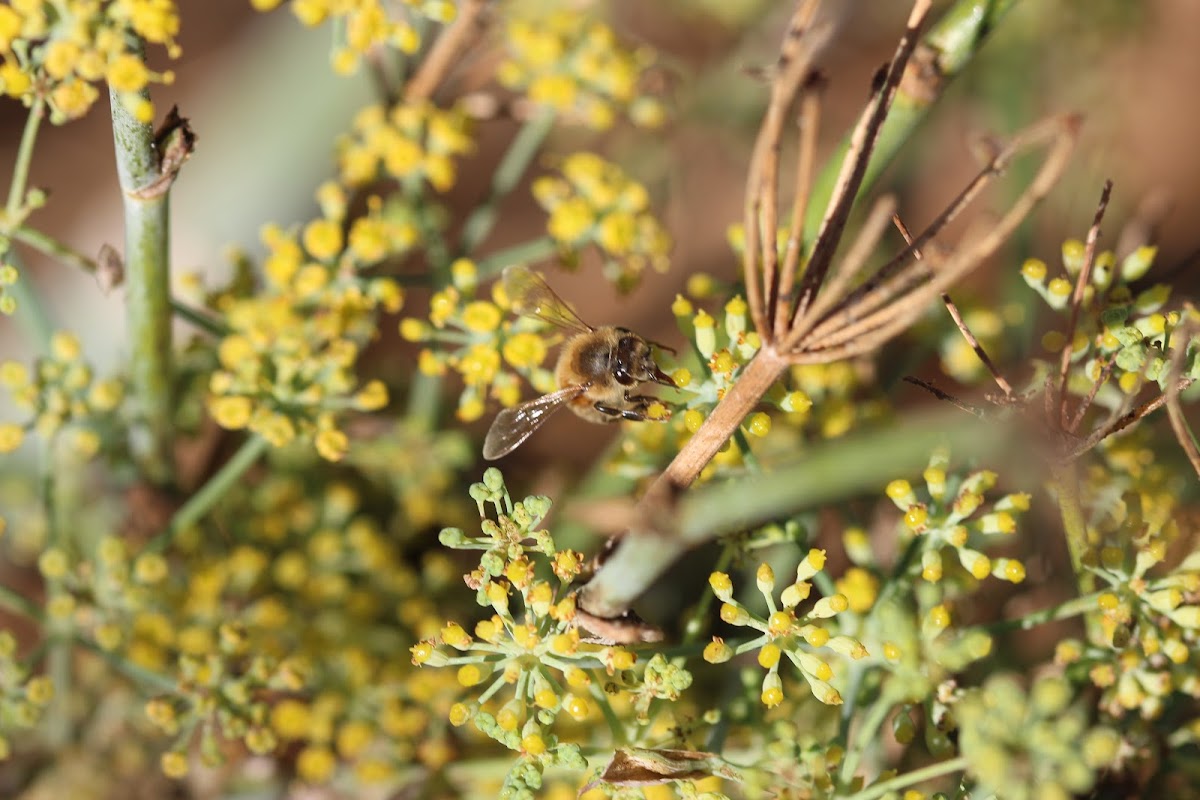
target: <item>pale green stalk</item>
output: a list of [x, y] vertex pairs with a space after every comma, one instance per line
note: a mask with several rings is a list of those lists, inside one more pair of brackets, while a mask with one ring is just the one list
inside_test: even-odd
[[941, 776], [965, 770], [967, 766], [966, 758], [961, 757], [936, 763], [874, 784], [860, 791], [848, 796], [845, 800], [874, 800], [890, 792], [894, 792]]
[[194, 494], [176, 512], [163, 532], [148, 542], [144, 550], [148, 552], [158, 552], [164, 549], [175, 535], [197, 523], [209, 512], [258, 460], [268, 447], [267, 441], [258, 435], [254, 435], [245, 441], [236, 453]]
[[[46, 255], [92, 275], [96, 274], [97, 266], [95, 261], [45, 233], [26, 226], [21, 226], [12, 232], [12, 237]], [[228, 329], [222, 322], [203, 311], [176, 299], [170, 299], [171, 307], [174, 313], [182, 319], [216, 337], [222, 337], [228, 334]]]
[[488, 198], [471, 213], [463, 227], [461, 252], [468, 257], [473, 254], [484, 241], [493, 228], [499, 213], [499, 206], [516, 187], [550, 131], [556, 119], [553, 109], [543, 108], [523, 124], [496, 169]]
[[169, 208], [167, 188], [141, 193], [161, 178], [158, 152], [150, 125], [135, 120], [116, 92], [110, 92], [115, 151], [125, 215], [125, 288], [127, 329], [130, 339], [130, 380], [139, 425], [132, 430], [130, 445], [135, 459], [148, 478], [158, 484], [170, 483], [173, 473], [173, 383], [169, 243]]
[[[34, 148], [41, 123], [45, 116], [45, 100], [40, 94], [35, 97], [28, 114], [17, 153], [5, 209], [5, 228], [15, 227], [25, 199], [28, 186], [28, 177]], [[51, 337], [53, 326], [16, 252], [10, 248], [5, 257], [23, 275], [7, 291], [16, 302], [18, 321], [32, 341], [44, 346]], [[4, 233], [11, 235], [11, 231], [5, 229]]]

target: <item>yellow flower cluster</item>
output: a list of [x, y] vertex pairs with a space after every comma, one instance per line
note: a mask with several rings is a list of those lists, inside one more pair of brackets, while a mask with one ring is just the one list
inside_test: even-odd
[[179, 30], [179, 16], [173, 0], [15, 0], [0, 7], [0, 91], [29, 105], [37, 94], [46, 97], [54, 123], [83, 117], [100, 95], [93, 82], [105, 80], [139, 121], [150, 122], [155, 114], [152, 104], [139, 93], [151, 82], [171, 83], [174, 73], [150, 71], [139, 46], [141, 41], [166, 46], [169, 57], [177, 57], [180, 50], [174, 39]]
[[[515, 503], [505, 487], [500, 471], [492, 468], [469, 490], [479, 507], [481, 536], [470, 536], [458, 528], [444, 528], [439, 538], [444, 545], [455, 549], [484, 551], [478, 566], [465, 576], [479, 604], [492, 613], [469, 631], [454, 621], [447, 622], [437, 634], [411, 647], [413, 664], [452, 670], [461, 687], [475, 690], [478, 696], [453, 704], [447, 716], [455, 727], [471, 723], [480, 732], [522, 755], [506, 779], [506, 786], [531, 785], [546, 767], [558, 765], [578, 770], [584, 764], [577, 745], [564, 742], [555, 728], [562, 716], [577, 722], [599, 717], [598, 703], [607, 707], [612, 701], [605, 693], [618, 695], [643, 712], [655, 698], [675, 700], [691, 682], [690, 673], [658, 655], [636, 672], [637, 655], [627, 648], [586, 643], [573, 623], [577, 608], [569, 586], [583, 568], [582, 554], [557, 548], [551, 535], [538, 527], [552, 505], [548, 498], [534, 496]], [[604, 692], [597, 689], [600, 682], [607, 680]], [[494, 508], [494, 519], [488, 516], [488, 505]]]
[[654, 53], [647, 48], [627, 49], [622, 46], [611, 28], [573, 9], [558, 9], [551, 12], [511, 17], [504, 28], [504, 44], [507, 56], [498, 69], [498, 80], [504, 87], [524, 93], [533, 102], [553, 109], [566, 119], [600, 131], [611, 127], [619, 114], [626, 114], [634, 124], [654, 129], [664, 123], [666, 114], [661, 102], [643, 92], [644, 74], [654, 61]]
[[[76, 571], [91, 582], [80, 587], [79, 619], [105, 621], [93, 634], [97, 642], [142, 669], [178, 674], [180, 680], [147, 704], [146, 715], [162, 733], [187, 745], [193, 730], [212, 730], [260, 755], [284, 749], [298, 753], [297, 772], [308, 783], [324, 783], [347, 766], [364, 785], [387, 780], [415, 761], [437, 770], [452, 753], [446, 738], [429, 732], [437, 714], [445, 714], [457, 689], [452, 672], [415, 671], [394, 653], [420, 637], [436, 635], [438, 612], [428, 589], [438, 572], [449, 574], [453, 568], [428, 566], [425, 580], [408, 564], [399, 544], [363, 507], [361, 493], [346, 483], [327, 484], [320, 490], [294, 476], [277, 474], [233, 497], [224, 524], [236, 544], [200, 536], [198, 531], [186, 531], [177, 542], [187, 556], [188, 570], [171, 570], [163, 557], [149, 553], [130, 560], [118, 539], [104, 541], [97, 563]], [[189, 769], [185, 749], [162, 762], [166, 773], [178, 778]], [[97, 604], [84, 614], [83, 597]]]
[[366, 185], [383, 175], [409, 185], [426, 180], [437, 192], [445, 192], [454, 185], [457, 175], [455, 157], [469, 154], [474, 149], [469, 118], [459, 110], [442, 110], [427, 102], [397, 104], [389, 111], [379, 104], [363, 108], [354, 118], [352, 133], [341, 140], [338, 146], [338, 163], [341, 180], [350, 187]]
[[424, 348], [419, 355], [418, 367], [424, 374], [439, 375], [451, 369], [459, 373], [465, 385], [458, 402], [457, 416], [464, 421], [472, 421], [483, 416], [489, 396], [505, 406], [514, 406], [521, 400], [521, 388], [518, 376], [524, 376], [541, 394], [556, 390], [552, 371], [541, 366], [554, 340], [539, 330], [543, 324], [528, 317], [505, 321], [505, 312], [510, 305], [500, 282], [493, 285], [490, 300], [475, 299], [478, 288], [478, 276], [475, 263], [461, 258], [451, 266], [452, 284], [431, 297], [428, 322], [415, 318], [406, 318], [400, 322], [400, 335], [408, 341], [438, 343], [440, 349]]
[[455, 428], [432, 431], [417, 421], [401, 419], [387, 430], [356, 443], [346, 462], [380, 485], [389, 487], [402, 512], [395, 521], [401, 536], [418, 533], [436, 525], [444, 525], [462, 516], [454, 490], [458, 486], [459, 472], [475, 462], [478, 454], [466, 433]]
[[348, 438], [338, 425], [339, 414], [348, 409], [372, 412], [388, 403], [387, 389], [377, 380], [360, 387], [354, 368], [362, 347], [375, 336], [378, 313], [399, 311], [404, 297], [400, 286], [390, 278], [362, 278], [358, 272], [408, 250], [416, 242], [416, 229], [405, 217], [372, 200], [367, 214], [355, 220], [344, 233], [345, 195], [340, 187], [328, 183], [317, 192], [324, 216], [305, 225], [299, 235], [268, 225], [262, 238], [269, 251], [264, 263], [268, 286], [253, 297], [225, 297], [220, 309], [230, 330], [218, 347], [219, 368], [210, 376], [208, 409], [221, 427], [252, 430], [279, 447], [298, 437], [311, 438], [318, 452], [326, 459], [338, 461], [347, 451]]
[[[382, 0], [357, 0], [353, 3], [342, 0], [290, 0], [289, 5], [294, 16], [305, 26], [314, 27], [328, 21], [335, 23], [338, 39], [331, 56], [332, 68], [339, 74], [351, 74], [357, 70], [363, 58], [372, 48], [381, 46], [392, 47], [407, 55], [416, 54], [422, 42], [417, 25], [427, 20], [439, 23], [451, 23], [457, 15], [453, 0], [406, 0], [401, 4], [387, 3]], [[252, 6], [262, 13], [280, 6], [283, 0], [250, 0]]]
[[830, 663], [810, 651], [823, 648], [835, 655], [855, 660], [865, 658], [869, 653], [860, 641], [848, 635], [830, 635], [826, 621], [849, 608], [846, 596], [836, 594], [818, 599], [808, 612], [798, 616], [795, 609], [810, 596], [813, 586], [811, 580], [825, 566], [825, 551], [813, 549], [799, 563], [794, 581], [784, 588], [777, 606], [774, 594], [776, 582], [774, 570], [764, 562], [756, 571], [756, 584], [767, 605], [766, 617], [758, 616], [734, 599], [731, 576], [721, 572], [711, 573], [709, 580], [710, 587], [722, 604], [719, 617], [728, 625], [756, 629], [761, 635], [734, 648], [716, 636], [705, 649], [702, 657], [710, 663], [722, 663], [740, 654], [758, 650], [758, 664], [767, 670], [762, 686], [761, 701], [768, 707], [778, 706], [785, 698], [779, 666], [784, 656], [792, 663], [820, 702], [830, 705], [842, 704], [841, 695], [831, 683], [835, 673]]
[[575, 252], [589, 245], [597, 246], [606, 257], [605, 274], [624, 289], [632, 286], [647, 265], [664, 272], [669, 264], [668, 254], [672, 246], [671, 238], [649, 209], [649, 197], [645, 187], [633, 180], [618, 166], [593, 153], [581, 152], [566, 157], [561, 163], [558, 176], [545, 176], [534, 181], [532, 191], [537, 201], [549, 214], [547, 229], [550, 236], [566, 251]]
[[961, 480], [948, 474], [949, 453], [941, 449], [933, 454], [923, 474], [928, 501], [920, 501], [908, 480], [897, 479], [887, 485], [886, 494], [904, 514], [903, 523], [906, 529], [925, 538], [921, 554], [921, 578], [933, 584], [944, 579], [943, 549], [948, 547], [954, 550], [959, 563], [966, 574], [978, 581], [991, 576], [1014, 583], [1023, 582], [1026, 569], [1020, 561], [1010, 558], [993, 559], [969, 545], [973, 536], [977, 542], [985, 538], [1011, 536], [1017, 529], [1017, 515], [1029, 510], [1030, 496], [1023, 493], [1009, 494], [993, 503], [990, 511], [979, 514], [985, 502], [984, 494], [996, 484], [997, 475], [989, 471], [978, 471]]
[[44, 675], [31, 675], [25, 660], [19, 657], [17, 638], [10, 632], [3, 629], [0, 633], [0, 762], [6, 761], [12, 755], [12, 745], [9, 738], [12, 734], [34, 728], [38, 725], [54, 695], [54, 686], [50, 678]]
[[9, 287], [14, 285], [20, 278], [19, 272], [16, 267], [4, 260], [7, 251], [1, 251], [0, 256], [0, 314], [8, 316], [14, 313], [17, 307], [16, 297], [9, 291]]
[[101, 444], [99, 423], [112, 414], [124, 397], [123, 383], [115, 379], [95, 380], [90, 365], [83, 361], [81, 343], [72, 333], [58, 332], [51, 339], [50, 354], [35, 363], [32, 372], [22, 364], [12, 361], [0, 362], [0, 383], [12, 393], [14, 403], [19, 409], [32, 413], [32, 419], [24, 424], [0, 423], [0, 453], [10, 453], [22, 444], [26, 431], [32, 429], [48, 440], [69, 427], [72, 449], [80, 458], [89, 459], [99, 451]]

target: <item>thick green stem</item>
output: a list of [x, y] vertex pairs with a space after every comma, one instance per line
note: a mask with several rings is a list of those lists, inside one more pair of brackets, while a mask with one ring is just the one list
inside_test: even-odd
[[266, 440], [256, 435], [245, 441], [236, 453], [176, 512], [165, 530], [149, 542], [145, 548], [147, 552], [158, 552], [164, 549], [179, 532], [195, 524], [214, 507], [260, 457], [268, 447]]
[[[893, 104], [881, 129], [859, 190], [860, 196], [871, 188], [878, 177], [927, 115], [950, 81], [965, 69], [996, 25], [1016, 4], [1017, 0], [958, 0], [926, 34], [914, 53], [908, 72], [898, 88]], [[811, 245], [819, 229], [849, 146], [849, 136], [835, 151], [814, 183], [808, 202], [804, 231], [805, 242]]]
[[130, 354], [132, 394], [136, 399], [140, 425], [131, 433], [131, 450], [147, 477], [158, 484], [169, 483], [173, 474], [173, 451], [172, 344], [170, 288], [168, 194], [165, 186], [153, 191], [142, 191], [161, 179], [159, 159], [151, 126], [136, 120], [116, 93], [110, 93], [116, 159], [125, 212], [125, 264], [127, 329], [131, 340]]
[[481, 245], [493, 228], [499, 212], [499, 206], [517, 185], [551, 129], [556, 118], [554, 111], [547, 107], [525, 122], [510, 145], [494, 174], [490, 193], [487, 199], [473, 211], [464, 224], [462, 236], [461, 252], [469, 257]]

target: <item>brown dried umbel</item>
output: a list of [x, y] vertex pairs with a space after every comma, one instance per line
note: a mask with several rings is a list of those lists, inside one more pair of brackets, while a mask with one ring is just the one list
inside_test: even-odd
[[[769, 102], [748, 169], [744, 210], [745, 246], [742, 265], [748, 303], [762, 346], [717, 407], [648, 490], [638, 506], [639, 519], [655, 520], [678, 491], [691, 484], [777, 379], [792, 365], [832, 362], [871, 352], [910, 326], [941, 293], [994, 253], [1056, 183], [1072, 150], [1080, 121], [1075, 115], [1050, 119], [1021, 132], [1005, 147], [998, 149], [979, 173], [911, 245], [863, 279], [864, 264], [895, 213], [892, 198], [877, 200], [860, 232], [839, 261], [834, 260], [878, 136], [900, 84], [937, 79], [935, 71], [908, 68], [929, 10], [929, 0], [914, 2], [903, 37], [855, 127], [839, 175], [814, 240], [804, 242], [803, 226], [811, 189], [820, 105], [820, 82], [811, 78], [820, 30], [813, 22], [819, 0], [801, 0], [792, 16], [773, 75]], [[669, 545], [670, 534], [650, 523], [627, 532], [611, 557], [581, 591], [578, 604], [594, 618], [615, 619], [669, 566], [680, 550]], [[1020, 152], [1039, 145], [1050, 148], [1037, 175], [1017, 200], [986, 234], [956, 250], [935, 269], [914, 257]], [[793, 206], [786, 249], [781, 260], [774, 244], [779, 214], [779, 158], [785, 123], [795, 101], [800, 109], [800, 137]], [[656, 539], [655, 558], [647, 562], [647, 548], [629, 545], [637, 539]]]

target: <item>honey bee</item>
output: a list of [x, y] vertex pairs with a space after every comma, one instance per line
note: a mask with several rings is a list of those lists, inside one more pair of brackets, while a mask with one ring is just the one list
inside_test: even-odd
[[651, 382], [675, 388], [676, 384], [654, 361], [651, 343], [626, 328], [611, 326], [594, 328], [581, 320], [539, 275], [523, 267], [509, 267], [503, 273], [503, 286], [517, 313], [540, 319], [568, 331], [571, 335], [562, 347], [554, 373], [559, 390], [517, 406], [501, 410], [490, 427], [483, 446], [483, 457], [488, 460], [500, 459], [519, 446], [559, 408], [566, 406], [586, 420], [599, 423], [646, 419], [649, 406], [656, 398], [634, 392], [640, 384]]

